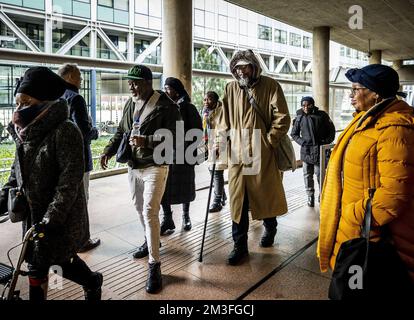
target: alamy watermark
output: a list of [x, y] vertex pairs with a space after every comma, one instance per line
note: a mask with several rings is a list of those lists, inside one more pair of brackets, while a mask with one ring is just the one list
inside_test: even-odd
[[[243, 164], [242, 175], [256, 175], [260, 173], [261, 167], [262, 145], [264, 138], [260, 129], [248, 128], [249, 129], [210, 130], [208, 136], [208, 144], [206, 144], [203, 130], [197, 129], [188, 130], [185, 134], [183, 121], [176, 121], [175, 135], [169, 130], [164, 128], [156, 130], [153, 136], [153, 141], [159, 143], [154, 147], [153, 154], [154, 162], [159, 165], [168, 164], [188, 164], [192, 165], [199, 164], [205, 161], [206, 150], [208, 153], [208, 161], [212, 163], [221, 164]], [[139, 152], [139, 148], [135, 152]]]
[[62, 267], [57, 265], [54, 265], [50, 267], [49, 272], [49, 283], [48, 285], [50, 289], [62, 290], [63, 288], [63, 272]]
[[349, 8], [348, 13], [352, 15], [349, 19], [348, 21], [348, 25], [350, 29], [355, 30], [359, 30], [363, 29], [363, 8], [359, 5], [354, 5]]

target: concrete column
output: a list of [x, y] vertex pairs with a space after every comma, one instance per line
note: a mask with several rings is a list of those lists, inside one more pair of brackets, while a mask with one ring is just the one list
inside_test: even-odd
[[382, 51], [380, 50], [374, 50], [372, 51], [371, 52], [371, 57], [369, 57], [369, 64], [381, 64], [382, 58]]
[[134, 48], [135, 40], [134, 30], [135, 24], [135, 1], [130, 0], [129, 3], [129, 29], [127, 42], [128, 44], [128, 49], [127, 60], [130, 62], [134, 62], [135, 54], [135, 46]]
[[313, 66], [312, 79], [313, 96], [315, 101], [316, 106], [329, 114], [329, 67], [330, 55], [329, 51], [330, 31], [330, 27], [325, 26], [323, 27], [317, 27], [313, 29], [313, 58], [312, 62]]
[[171, 76], [180, 79], [190, 96], [192, 91], [192, 52], [193, 48], [192, 41], [192, 0], [163, 0], [163, 36], [162, 46], [163, 68], [163, 79]]
[[393, 61], [392, 67], [397, 71], [403, 67], [403, 60], [397, 60]]
[[96, 76], [96, 69], [91, 69], [90, 76], [90, 87], [91, 93], [90, 91], [91, 99], [91, 115], [93, 126], [96, 126], [96, 104], [97, 98], [96, 100], [97, 89], [96, 91], [97, 88], [96, 83], [97, 85]]
[[91, 26], [90, 37], [90, 57], [92, 58], [96, 58], [97, 56], [97, 37], [96, 24], [94, 23], [93, 22]]
[[[51, 0], [46, 0], [45, 3], [45, 9], [46, 17], [44, 21], [44, 52], [49, 54], [52, 53], [53, 30], [54, 27], [53, 22], [53, 5]], [[40, 45], [38, 44], [36, 43], [36, 45]]]

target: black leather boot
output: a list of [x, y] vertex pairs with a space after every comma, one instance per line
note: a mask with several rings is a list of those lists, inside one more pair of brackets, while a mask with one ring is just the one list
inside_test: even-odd
[[137, 250], [133, 255], [133, 257], [137, 259], [142, 258], [148, 256], [149, 252], [148, 253], [148, 248], [146, 240], [145, 241], [140, 247], [139, 246]]
[[240, 263], [244, 258], [248, 256], [248, 250], [247, 245], [239, 246], [241, 245], [235, 245], [228, 257], [228, 264], [231, 265], [236, 265]]
[[307, 205], [310, 207], [314, 207], [315, 201], [315, 199], [313, 195], [312, 196], [308, 196], [308, 200]]
[[[145, 241], [140, 247], [139, 246], [137, 250], [133, 255], [133, 257], [137, 259], [142, 258], [148, 256], [149, 253], [147, 243], [145, 239]], [[159, 247], [161, 248], [162, 246], [161, 241]]]
[[222, 206], [224, 207], [226, 204], [227, 197], [225, 191], [223, 187], [223, 193], [221, 203]]
[[160, 233], [161, 235], [165, 235], [168, 231], [168, 233], [172, 233], [175, 229], [175, 225], [172, 217], [172, 213], [171, 215], [167, 214], [169, 215], [164, 214], [163, 217], [160, 228]]
[[222, 210], [222, 204], [221, 206], [220, 202], [215, 202], [215, 200], [211, 206], [210, 205], [209, 212], [212, 213], [218, 212]]
[[187, 231], [191, 230], [192, 226], [189, 214], [189, 212], [183, 212], [182, 219], [183, 217], [182, 226], [183, 224], [183, 228], [186, 232]]
[[277, 231], [277, 229], [276, 227], [271, 229], [265, 228], [263, 235], [260, 242], [260, 246], [263, 247], [270, 247], [273, 245], [275, 236]]
[[162, 264], [159, 262], [157, 263], [149, 263], [148, 276], [146, 284], [146, 291], [149, 293], [157, 293], [162, 287], [162, 278], [160, 266]]
[[102, 292], [103, 276], [102, 274], [98, 272], [94, 272], [92, 276], [91, 275], [92, 278], [88, 287], [83, 287], [84, 290], [85, 300], [90, 301], [99, 301], [101, 300]]

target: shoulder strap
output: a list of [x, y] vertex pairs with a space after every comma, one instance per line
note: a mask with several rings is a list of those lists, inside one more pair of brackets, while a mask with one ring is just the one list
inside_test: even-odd
[[372, 200], [375, 190], [370, 188], [368, 191], [369, 195], [369, 196], [366, 207], [364, 221], [363, 228], [361, 236], [366, 239], [366, 254], [364, 262], [363, 270], [365, 271], [367, 266], [368, 261], [369, 247], [370, 233], [371, 229], [372, 213]]
[[265, 124], [267, 131], [270, 126], [267, 124], [264, 116], [261, 112], [254, 97], [250, 93], [248, 89], [244, 87], [245, 93], [246, 91], [248, 101], [253, 108], [262, 120]]

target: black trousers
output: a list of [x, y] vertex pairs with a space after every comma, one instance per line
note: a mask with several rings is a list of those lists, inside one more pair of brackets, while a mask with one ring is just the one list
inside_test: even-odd
[[[162, 204], [162, 208], [163, 208], [164, 215], [168, 216], [172, 216], [172, 212], [171, 205], [167, 204]], [[188, 213], [190, 208], [190, 203], [183, 203], [182, 206], [183, 213]]]
[[[99, 285], [96, 275], [79, 256], [75, 255], [73, 258], [66, 262], [59, 265], [62, 270], [62, 277], [70, 280], [86, 288], [91, 289], [96, 289]], [[41, 284], [46, 282], [48, 278], [49, 270], [51, 266], [38, 266], [30, 264], [28, 266], [30, 286], [31, 286], [30, 295], [30, 300], [42, 300], [43, 296], [43, 292], [39, 292], [39, 290], [35, 287], [40, 287]]]
[[[222, 199], [226, 199], [226, 197], [224, 187], [224, 170], [215, 170], [213, 179], [214, 191], [214, 197], [213, 202], [217, 204], [221, 203]], [[208, 170], [210, 171], [210, 175], [212, 174], [212, 170]]]
[[[235, 246], [247, 247], [248, 234], [249, 226], [249, 214], [248, 216], [249, 207], [248, 194], [246, 189], [245, 192], [242, 210], [241, 217], [239, 224], [238, 224], [233, 221], [232, 226], [232, 234]], [[269, 218], [263, 219], [263, 224], [266, 229], [271, 230], [275, 229], [278, 223], [276, 217]]]

